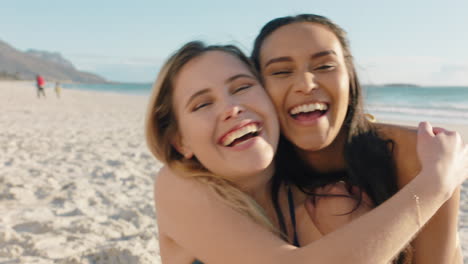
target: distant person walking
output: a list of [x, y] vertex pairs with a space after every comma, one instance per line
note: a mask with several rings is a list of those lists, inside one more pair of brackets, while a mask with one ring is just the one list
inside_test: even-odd
[[56, 82], [55, 85], [55, 91], [57, 98], [60, 98], [62, 87], [61, 89], [60, 82]]
[[38, 98], [40, 98], [41, 94], [45, 97], [44, 98], [46, 97], [44, 89], [45, 81], [43, 77], [39, 75], [36, 76], [37, 93]]

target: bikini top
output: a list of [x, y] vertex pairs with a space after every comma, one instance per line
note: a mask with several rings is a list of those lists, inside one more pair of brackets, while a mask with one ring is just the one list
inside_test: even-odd
[[296, 227], [296, 220], [294, 203], [293, 196], [290, 186], [288, 184], [287, 189], [288, 202], [289, 212], [293, 228], [293, 245], [297, 247], [301, 247], [300, 246], [298, 239]]

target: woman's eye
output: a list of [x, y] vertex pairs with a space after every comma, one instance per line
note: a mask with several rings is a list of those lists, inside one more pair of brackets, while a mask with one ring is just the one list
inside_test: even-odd
[[318, 67], [314, 69], [318, 70], [331, 70], [335, 68], [335, 66], [333, 65], [322, 65]]
[[201, 103], [196, 105], [193, 109], [192, 112], [194, 112], [207, 106], [211, 105], [211, 103], [209, 102], [204, 102], [206, 103]]
[[234, 93], [237, 93], [247, 89], [253, 86], [251, 85], [244, 85], [242, 86], [241, 86], [234, 90]]
[[281, 71], [275, 71], [270, 74], [273, 75], [280, 76], [283, 75], [289, 74], [292, 72], [287, 70], [283, 70]]

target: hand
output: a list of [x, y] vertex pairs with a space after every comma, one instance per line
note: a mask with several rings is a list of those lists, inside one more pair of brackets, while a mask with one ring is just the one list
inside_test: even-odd
[[450, 196], [455, 189], [468, 177], [468, 147], [462, 141], [460, 135], [456, 132], [447, 130], [440, 128], [434, 128], [427, 122], [421, 122], [418, 129], [417, 146], [417, 151], [422, 167], [422, 175], [428, 175], [425, 177], [431, 177], [431, 182], [438, 184], [443, 188], [442, 190], [447, 191]]

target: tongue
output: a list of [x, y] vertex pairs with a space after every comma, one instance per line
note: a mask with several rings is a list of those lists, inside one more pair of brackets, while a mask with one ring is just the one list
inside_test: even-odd
[[293, 118], [297, 120], [302, 121], [312, 120], [317, 118], [321, 116], [322, 114], [322, 112], [320, 111], [312, 111], [314, 112], [301, 113], [294, 115], [293, 114]]

